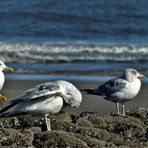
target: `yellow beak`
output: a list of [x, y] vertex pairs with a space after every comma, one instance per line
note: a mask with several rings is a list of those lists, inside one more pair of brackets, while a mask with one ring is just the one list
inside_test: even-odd
[[57, 91], [56, 96], [59, 96], [63, 98], [64, 96], [65, 95], [60, 92], [58, 92]]
[[14, 70], [14, 69], [10, 67], [6, 67], [4, 70], [4, 72], [13, 72]]
[[5, 96], [1, 96], [0, 94], [0, 101], [6, 101], [6, 97]]
[[144, 78], [144, 75], [139, 73], [138, 77], [140, 78]]

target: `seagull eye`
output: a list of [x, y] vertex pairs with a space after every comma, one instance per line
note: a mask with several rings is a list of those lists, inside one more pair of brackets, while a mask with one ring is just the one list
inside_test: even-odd
[[133, 74], [136, 74], [136, 71], [132, 71]]
[[65, 94], [68, 96], [71, 96], [71, 94], [69, 93]]

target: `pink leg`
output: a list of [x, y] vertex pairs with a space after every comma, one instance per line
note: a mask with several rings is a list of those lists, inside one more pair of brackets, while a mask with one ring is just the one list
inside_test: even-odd
[[118, 101], [116, 104], [116, 108], [117, 114], [118, 115], [122, 116], [123, 114], [120, 113], [119, 105]]
[[45, 120], [47, 128], [47, 131], [50, 131], [51, 130], [50, 119], [48, 116], [49, 116], [49, 114], [45, 114]]
[[126, 105], [122, 104], [122, 110], [123, 114], [121, 115], [126, 116], [125, 111], [125, 106]]
[[120, 114], [119, 107], [119, 103], [117, 101], [116, 106], [116, 111], [119, 116]]

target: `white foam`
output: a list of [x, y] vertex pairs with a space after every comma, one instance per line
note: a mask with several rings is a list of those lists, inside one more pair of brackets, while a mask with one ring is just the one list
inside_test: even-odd
[[40, 43], [41, 44], [35, 43], [12, 43], [0, 42], [0, 58], [5, 58], [9, 61], [15, 61], [20, 60], [21, 57], [23, 62], [23, 60], [38, 61], [40, 60], [45, 61], [62, 61], [85, 60], [96, 60], [94, 61], [101, 60], [107, 60], [124, 61], [129, 60], [127, 61], [134, 60], [148, 60], [148, 46], [121, 45], [107, 45], [87, 44], [64, 44]]

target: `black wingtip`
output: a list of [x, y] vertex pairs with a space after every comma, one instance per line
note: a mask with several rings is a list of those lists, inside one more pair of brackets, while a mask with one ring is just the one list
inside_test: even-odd
[[8, 105], [0, 110], [0, 117], [7, 111], [17, 103], [15, 102], [13, 103], [12, 103]]
[[89, 90], [90, 89], [80, 89], [80, 91], [86, 94], [88, 94]]
[[86, 89], [80, 89], [81, 92], [86, 92]]
[[1, 115], [0, 113], [0, 118], [4, 118], [8, 117], [7, 114], [9, 113], [2, 113]]
[[81, 89], [80, 91], [85, 93], [86, 94], [95, 94], [95, 93], [94, 89]]

